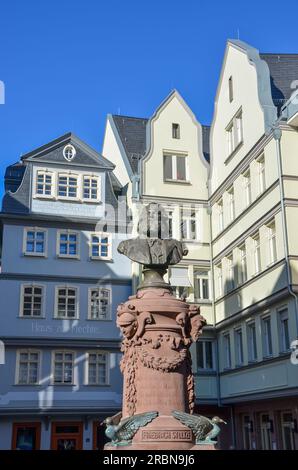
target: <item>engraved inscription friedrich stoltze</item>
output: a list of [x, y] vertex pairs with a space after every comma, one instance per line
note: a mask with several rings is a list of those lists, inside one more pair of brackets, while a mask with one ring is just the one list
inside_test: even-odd
[[192, 441], [192, 432], [189, 430], [166, 430], [162, 431], [160, 430], [153, 431], [155, 430], [143, 430], [142, 433], [142, 440], [149, 441], [154, 441], [158, 440], [163, 441]]

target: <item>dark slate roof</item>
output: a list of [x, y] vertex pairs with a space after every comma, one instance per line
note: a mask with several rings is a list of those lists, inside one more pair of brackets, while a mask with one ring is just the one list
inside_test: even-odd
[[208, 163], [210, 162], [210, 126], [204, 125], [202, 125], [202, 139], [203, 153], [205, 158]]
[[[108, 160], [72, 133], [68, 133], [26, 154], [21, 157], [21, 161], [38, 161], [46, 163], [65, 164], [69, 166], [88, 166], [112, 170], [115, 166]], [[76, 156], [69, 162], [66, 161], [63, 155], [63, 150], [66, 144], [70, 144], [74, 146], [76, 150]]]
[[25, 170], [25, 165], [21, 162], [16, 162], [6, 168], [4, 179], [4, 183], [5, 191], [10, 191], [15, 192], [21, 184]]
[[298, 79], [298, 54], [282, 54], [260, 53], [260, 58], [264, 60], [268, 65], [270, 73], [271, 83], [271, 92], [273, 101], [278, 110], [281, 108], [290, 97], [294, 90], [291, 86], [292, 82]]
[[146, 150], [146, 127], [148, 120], [147, 118], [140, 118], [118, 115], [112, 115], [113, 120], [115, 124], [120, 138], [130, 164], [132, 170], [134, 174], [138, 172], [138, 162], [144, 154]]
[[6, 213], [28, 214], [30, 205], [30, 195], [31, 173], [31, 164], [24, 166], [25, 168], [24, 174], [21, 182], [15, 192], [8, 190], [5, 194], [2, 201], [2, 211]]

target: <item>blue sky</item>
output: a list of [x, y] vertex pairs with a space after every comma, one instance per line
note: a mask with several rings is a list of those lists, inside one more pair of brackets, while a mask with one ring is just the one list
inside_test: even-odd
[[298, 2], [288, 1], [285, 9], [280, 1], [251, 1], [144, 0], [2, 0], [0, 8], [0, 80], [5, 83], [6, 95], [5, 105], [0, 105], [0, 165], [1, 191], [5, 166], [18, 160], [21, 155], [71, 130], [96, 149], [101, 150], [105, 119], [108, 112], [149, 117], [158, 105], [173, 88], [177, 88], [195, 113], [200, 122], [208, 124], [212, 121], [213, 101], [227, 38], [240, 38], [264, 52], [298, 52], [297, 33]]

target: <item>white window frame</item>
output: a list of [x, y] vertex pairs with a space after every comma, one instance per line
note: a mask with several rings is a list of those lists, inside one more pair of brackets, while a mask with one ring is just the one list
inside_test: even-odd
[[[277, 311], [278, 315], [279, 329], [279, 348], [281, 353], [287, 352], [291, 350], [290, 330], [289, 325], [289, 310], [287, 306], [282, 306], [284, 307], [280, 307]], [[286, 347], [286, 336], [284, 326], [284, 320], [287, 320], [287, 329], [288, 343], [288, 347]]]
[[[55, 186], [55, 173], [46, 169], [45, 170], [39, 169], [41, 170], [36, 170], [34, 184], [34, 196], [35, 198], [48, 199], [52, 199], [56, 196], [54, 196]], [[38, 178], [39, 176], [43, 176], [43, 181], [44, 182], [40, 183], [43, 187], [43, 193], [38, 193], [38, 189], [37, 187], [39, 183], [38, 182]], [[51, 190], [50, 194], [46, 194], [44, 193], [45, 189], [45, 186], [50, 186], [50, 190]], [[45, 180], [46, 176], [50, 176], [51, 178], [51, 182], [46, 184]]]
[[[45, 296], [46, 288], [44, 285], [33, 283], [22, 283], [20, 287], [20, 296], [19, 313], [19, 317], [21, 318], [30, 319], [34, 318], [39, 319], [45, 318]], [[41, 299], [41, 315], [23, 315], [24, 306], [24, 302], [25, 288], [39, 288], [42, 290]], [[34, 301], [31, 306], [31, 310], [32, 312], [32, 307], [34, 303]]]
[[242, 113], [242, 109], [240, 108], [229, 123], [227, 127], [226, 128], [227, 142], [228, 146], [228, 157], [234, 153], [239, 147], [243, 142], [243, 130]]
[[216, 290], [217, 298], [222, 296], [223, 294], [223, 271], [222, 262], [219, 263], [215, 265], [215, 269], [216, 267], [217, 288]]
[[[84, 384], [92, 387], [93, 386], [98, 386], [103, 387], [110, 386], [110, 352], [103, 350], [90, 350], [86, 352], [85, 371], [85, 377]], [[96, 373], [97, 377], [97, 379], [96, 383], [89, 383], [89, 358], [91, 354], [96, 354], [96, 356], [101, 355], [106, 355], [106, 379], [105, 383], [99, 383], [98, 376], [98, 372]]]
[[[71, 321], [79, 319], [79, 289], [77, 286], [69, 285], [56, 285], [55, 288], [55, 300], [54, 315], [54, 319], [63, 320], [67, 320]], [[58, 308], [59, 290], [61, 290], [62, 289], [68, 290], [69, 289], [75, 290], [75, 315], [74, 317], [66, 316], [58, 316]], [[66, 298], [67, 299], [68, 298], [68, 294], [67, 293]]]
[[250, 168], [247, 168], [242, 174], [243, 184], [245, 199], [245, 208], [249, 207], [252, 201], [251, 182], [251, 173]]
[[268, 266], [272, 265], [273, 264], [277, 261], [277, 253], [276, 232], [276, 227], [275, 220], [272, 220], [266, 224], [267, 229], [267, 233], [268, 253]]
[[[199, 367], [198, 360], [197, 361], [197, 369], [200, 371], [205, 370], [210, 371], [214, 371], [215, 369], [215, 344], [214, 340], [210, 339], [201, 339], [201, 337], [198, 341], [198, 345], [201, 344], [202, 344], [202, 348], [203, 354], [202, 358], [203, 360], [203, 368], [201, 367]], [[211, 368], [207, 367], [207, 361], [206, 356], [207, 358], [206, 347], [206, 343], [211, 343], [212, 357], [212, 366]]]
[[[261, 317], [261, 322], [262, 342], [263, 358], [269, 358], [273, 356], [273, 348], [272, 327], [272, 319], [270, 314], [268, 311], [268, 313]], [[269, 320], [270, 330], [270, 336], [268, 335], [267, 326], [267, 320]], [[271, 352], [270, 350], [271, 347]]]
[[[89, 244], [89, 256], [91, 260], [111, 260], [112, 258], [112, 235], [111, 233], [103, 232], [93, 232], [95, 233], [90, 233]], [[101, 245], [107, 245], [108, 249], [108, 254], [107, 256], [103, 256], [99, 255], [100, 256], [93, 256], [92, 251], [93, 245], [98, 245], [99, 247], [99, 253]], [[97, 243], [93, 242], [93, 237], [97, 237], [100, 239], [105, 238], [109, 239], [107, 244], [100, 243], [102, 242]]]
[[[181, 224], [180, 239], [187, 242], [194, 242], [198, 241], [198, 211], [199, 210], [190, 208], [188, 209], [185, 208], [180, 211], [180, 222]], [[191, 227], [193, 220], [195, 223], [195, 234], [194, 238], [190, 238], [191, 231]], [[186, 238], [183, 238], [183, 226], [184, 220], [186, 223]], [[194, 215], [191, 214], [194, 213]]]
[[[23, 234], [23, 254], [24, 256], [43, 257], [47, 257], [47, 251], [48, 231], [46, 228], [34, 227], [24, 227]], [[40, 253], [38, 252], [31, 252], [27, 251], [27, 236], [28, 232], [43, 232], [44, 234], [44, 252]], [[36, 246], [36, 240], [34, 240], [34, 246]]]
[[[251, 320], [246, 323], [247, 347], [248, 349], [248, 362], [251, 363], [256, 362], [258, 357], [257, 338], [257, 331], [256, 322]], [[254, 333], [251, 332], [254, 331]]]
[[[164, 181], [166, 182], [185, 183], [189, 183], [190, 181], [189, 170], [188, 159], [188, 155], [187, 153], [183, 153], [179, 154], [179, 153], [164, 152], [163, 155], [163, 165], [165, 161], [165, 157], [171, 157], [172, 159], [172, 178], [166, 178], [165, 175], [165, 170], [163, 166], [164, 175]], [[185, 180], [179, 179], [177, 179], [177, 160], [178, 156], [180, 158], [184, 158], [185, 160]]]
[[258, 194], [261, 195], [266, 189], [266, 182], [265, 163], [265, 158], [263, 153], [261, 156], [256, 159], [258, 174]]
[[216, 205], [218, 220], [218, 232], [221, 232], [224, 228], [224, 218], [223, 203], [223, 199], [221, 198], [217, 201]]
[[[59, 172], [57, 175], [57, 185], [56, 183], [57, 191], [57, 199], [64, 200], [80, 201], [79, 195], [80, 195], [81, 178], [79, 174], [70, 172]], [[59, 194], [59, 181], [60, 177], [67, 178], [67, 182], [65, 186], [66, 188], [66, 193], [68, 193], [64, 196]], [[69, 196], [69, 186], [70, 188], [69, 182], [69, 178], [75, 178], [76, 180], [76, 196]]]
[[244, 243], [238, 248], [239, 254], [239, 258], [240, 264], [239, 262], [240, 271], [238, 277], [238, 284], [241, 285], [245, 283], [248, 279], [248, 272], [247, 253], [246, 244]]
[[[101, 199], [101, 179], [99, 175], [95, 175], [93, 174], [91, 175], [86, 174], [82, 175], [82, 201], [86, 202], [95, 203], [100, 201]], [[96, 190], [97, 192], [97, 196], [96, 198], [86, 197], [84, 196], [85, 186], [85, 180], [88, 179], [92, 182], [92, 180], [95, 180], [97, 184]], [[88, 188], [90, 196], [92, 189], [92, 185], [90, 186], [89, 184]]]
[[243, 340], [243, 330], [241, 325], [240, 327], [236, 327], [234, 330], [234, 334], [235, 354], [235, 362], [236, 366], [242, 366], [244, 363], [244, 359]]
[[[42, 358], [42, 354], [41, 350], [32, 348], [24, 348], [20, 349], [16, 349], [16, 356], [15, 377], [15, 385], [22, 386], [36, 386], [40, 385], [41, 375]], [[20, 358], [21, 354], [36, 354], [38, 355], [37, 366], [37, 381], [35, 382], [29, 382], [28, 379], [26, 383], [20, 383]], [[29, 380], [29, 367], [28, 369], [27, 377]], [[34, 362], [29, 359], [28, 363], [29, 362]]]
[[[106, 287], [102, 287], [92, 286], [94, 287], [89, 287], [88, 292], [88, 320], [97, 321], [111, 321], [112, 305], [112, 289]], [[92, 291], [95, 291], [96, 289], [99, 293], [101, 291], [105, 291], [109, 293], [108, 298], [108, 310], [107, 317], [105, 318], [93, 318], [91, 313], [91, 309]]]
[[259, 274], [262, 270], [262, 266], [261, 249], [261, 241], [259, 231], [252, 236], [253, 252], [253, 256], [254, 274], [255, 276]]
[[236, 285], [235, 280], [235, 268], [233, 252], [230, 252], [226, 257], [226, 293], [230, 292], [235, 289]]
[[180, 139], [180, 124], [178, 123], [172, 123], [172, 138], [178, 140], [176, 139]]
[[[75, 385], [75, 376], [76, 356], [76, 352], [72, 350], [62, 349], [56, 349], [58, 350], [53, 350], [51, 356], [51, 384], [55, 386], [71, 386]], [[72, 381], [70, 382], [55, 382], [55, 354], [63, 354], [63, 359], [62, 363], [64, 364], [64, 359], [65, 354], [72, 354]], [[64, 365], [63, 364], [62, 374], [62, 378], [64, 375]]]
[[[56, 254], [58, 258], [81, 259], [80, 258], [80, 232], [72, 230], [66, 229], [65, 230], [61, 229], [62, 230], [57, 230], [56, 249]], [[67, 234], [67, 235], [69, 239], [69, 235], [76, 235], [77, 237], [76, 245], [77, 247], [77, 253], [73, 255], [74, 254], [60, 254], [60, 235], [62, 234]], [[63, 243], [67, 243], [67, 248], [72, 242], [67, 241]], [[69, 247], [68, 250], [66, 251], [69, 251]]]
[[231, 369], [232, 365], [231, 358], [231, 337], [230, 332], [226, 332], [222, 335], [223, 355], [223, 368], [224, 370]]
[[[208, 296], [209, 297], [205, 298], [201, 295], [200, 296], [196, 295], [197, 293], [196, 285], [194, 285], [194, 296], [196, 300], [201, 301], [207, 301], [211, 300], [211, 294], [210, 290], [211, 286], [210, 279], [210, 271], [207, 267], [206, 269], [202, 268], [195, 268], [194, 271], [194, 282], [198, 284], [200, 293], [203, 293], [204, 289], [203, 286], [203, 281], [206, 280], [208, 281]], [[205, 273], [207, 274], [202, 274]]]
[[232, 186], [227, 190], [227, 194], [229, 199], [228, 203], [229, 205], [229, 220], [231, 224], [234, 221], [235, 217], [235, 202], [234, 187]]

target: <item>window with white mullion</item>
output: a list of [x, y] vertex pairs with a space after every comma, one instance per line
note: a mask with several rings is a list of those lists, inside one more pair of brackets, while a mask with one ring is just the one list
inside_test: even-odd
[[58, 197], [61, 198], [77, 199], [78, 195], [78, 175], [69, 174], [65, 175], [63, 174], [59, 174], [58, 177]]
[[194, 281], [195, 283], [194, 288], [195, 298], [199, 300], [206, 300], [210, 299], [209, 284], [209, 273], [208, 271], [200, 270], [195, 270], [194, 277]]
[[211, 340], [204, 340], [200, 339], [197, 344], [197, 363], [198, 369], [210, 370], [214, 370], [213, 346], [213, 341]]
[[276, 229], [275, 222], [273, 221], [268, 224], [267, 225], [268, 248], [269, 261], [268, 265], [274, 263], [277, 259], [276, 235]]
[[17, 369], [18, 373], [16, 379], [17, 384], [22, 385], [35, 385], [39, 383], [40, 352], [39, 351], [29, 350], [21, 350], [17, 352]]
[[228, 193], [228, 198], [229, 210], [229, 214], [230, 222], [232, 222], [234, 220], [235, 216], [235, 205], [234, 192], [234, 188], [232, 187], [227, 191]]
[[68, 231], [62, 232], [64, 231], [60, 231], [59, 233], [58, 231], [58, 253], [57, 253], [59, 257], [72, 257], [77, 258], [79, 255], [79, 233], [75, 232]]
[[226, 292], [229, 292], [235, 288], [235, 268], [233, 258], [233, 254], [230, 254], [230, 255], [226, 257]]
[[253, 362], [257, 360], [257, 352], [256, 331], [256, 326], [255, 322], [251, 322], [247, 324], [247, 336], [248, 354], [248, 358], [249, 362]]
[[75, 288], [65, 287], [60, 287], [56, 289], [56, 318], [65, 319], [73, 319], [77, 317], [77, 291]]
[[239, 247], [240, 267], [240, 271], [238, 274], [239, 285], [240, 284], [242, 284], [246, 282], [248, 278], [247, 267], [247, 253], [245, 244], [243, 244], [243, 245]]
[[228, 155], [232, 154], [243, 140], [242, 119], [242, 112], [241, 110], [237, 112], [237, 113], [233, 118], [229, 125], [228, 125], [226, 129], [228, 146]]
[[97, 201], [99, 198], [99, 181], [98, 177], [94, 176], [89, 176], [85, 175], [87, 176], [83, 176], [83, 199], [86, 200], [91, 200]]
[[265, 170], [265, 161], [264, 156], [262, 156], [257, 160], [258, 170], [258, 183], [259, 194], [261, 194], [266, 189]]
[[259, 273], [261, 270], [261, 251], [260, 238], [259, 234], [257, 234], [252, 237], [253, 247], [253, 253], [254, 269], [254, 273], [255, 275]]
[[112, 247], [111, 236], [110, 234], [105, 233], [99, 234], [100, 233], [91, 235], [90, 246], [90, 257], [93, 259], [107, 259], [111, 258]]
[[51, 172], [41, 171], [37, 171], [36, 176], [36, 195], [41, 196], [47, 197], [51, 197], [52, 195], [53, 183], [53, 175]]
[[41, 317], [43, 313], [42, 311], [43, 301], [43, 287], [34, 285], [21, 285], [21, 307], [20, 316], [25, 317]]
[[243, 341], [242, 328], [238, 328], [234, 330], [235, 349], [235, 361], [237, 366], [242, 365], [243, 363]]
[[243, 173], [242, 178], [243, 176], [243, 182], [245, 201], [245, 207], [248, 207], [251, 203], [252, 198], [251, 197], [251, 174], [249, 168], [247, 171]]
[[65, 351], [54, 351], [53, 368], [53, 380], [54, 384], [73, 384], [74, 360], [74, 353]]
[[98, 352], [88, 352], [88, 385], [108, 385], [108, 365], [109, 367], [108, 358], [108, 353]]
[[223, 201], [221, 198], [217, 203], [216, 205], [218, 218], [218, 230], [219, 232], [223, 230], [224, 228], [224, 222], [223, 205]]
[[26, 255], [45, 256], [46, 252], [46, 234], [47, 234], [46, 230], [34, 228], [28, 228], [24, 230], [24, 254]]
[[188, 181], [187, 166], [187, 155], [182, 155], [164, 154], [164, 181]]
[[110, 297], [110, 290], [102, 288], [90, 288], [89, 293], [89, 319], [96, 320], [105, 320], [110, 319], [110, 310], [111, 312], [110, 306], [111, 302]]
[[186, 240], [197, 240], [197, 214], [195, 210], [185, 210], [181, 211], [181, 239]]
[[222, 268], [222, 264], [220, 263], [215, 267], [216, 273], [217, 283], [217, 297], [221, 297], [223, 294], [223, 283]]

